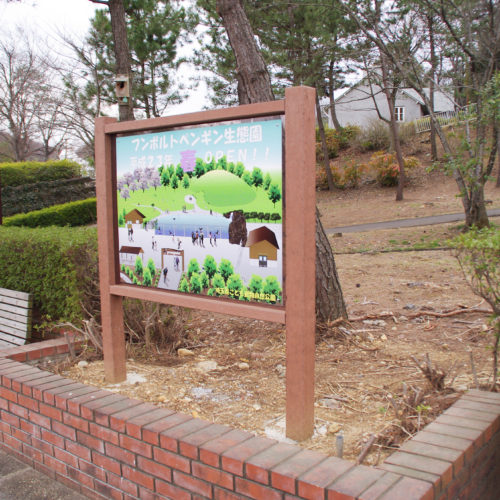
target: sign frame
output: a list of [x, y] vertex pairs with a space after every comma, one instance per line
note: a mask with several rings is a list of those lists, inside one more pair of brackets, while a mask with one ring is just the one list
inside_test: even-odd
[[[97, 118], [95, 124], [95, 151], [99, 265], [103, 346], [105, 377], [108, 382], [116, 383], [126, 379], [126, 359], [122, 301], [125, 297], [286, 324], [286, 436], [299, 441], [311, 437], [314, 427], [314, 359], [315, 337], [315, 267], [316, 263], [315, 220], [315, 89], [307, 87], [287, 88], [283, 100], [153, 119], [120, 122], [108, 117]], [[149, 132], [235, 120], [252, 119], [284, 115], [283, 214], [283, 305], [269, 305], [196, 295], [120, 283], [116, 181], [116, 138], [118, 134]]]

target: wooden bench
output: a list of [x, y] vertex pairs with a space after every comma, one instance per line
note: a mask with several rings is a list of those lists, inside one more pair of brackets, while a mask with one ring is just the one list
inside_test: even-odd
[[30, 338], [31, 334], [32, 306], [32, 294], [0, 288], [0, 348], [22, 345]]

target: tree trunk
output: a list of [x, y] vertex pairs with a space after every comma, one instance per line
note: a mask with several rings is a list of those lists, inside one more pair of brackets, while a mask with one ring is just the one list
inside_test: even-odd
[[336, 130], [340, 130], [342, 128], [336, 114], [336, 111], [334, 95], [334, 80], [333, 61], [330, 61], [329, 68], [329, 80], [328, 87], [329, 91], [330, 113], [332, 119], [333, 125]]
[[130, 60], [130, 56], [125, 18], [125, 13], [123, 0], [108, 0], [114, 44], [114, 48], [116, 63], [116, 74], [125, 75], [129, 78], [130, 97], [123, 102], [119, 102], [119, 121], [135, 120], [133, 109], [132, 88], [132, 76]]
[[479, 228], [489, 227], [489, 221], [484, 201], [484, 190], [481, 185], [481, 188], [473, 191], [469, 197], [463, 195], [462, 202], [464, 207], [466, 227], [470, 227], [475, 226]]
[[332, 191], [335, 187], [331, 170], [325, 132], [323, 123], [321, 115], [321, 109], [318, 94], [316, 91], [316, 114], [318, 125], [320, 137], [322, 148], [323, 157], [323, 161], [328, 183], [329, 190]]
[[[238, 95], [247, 97], [249, 103], [253, 103], [269, 101], [274, 99], [268, 72], [258, 48], [249, 22], [240, 0], [217, 0], [216, 7], [226, 31], [238, 65]], [[317, 258], [316, 271], [316, 314], [319, 321], [327, 321], [342, 317], [347, 318], [347, 314], [340, 284], [338, 278], [333, 254], [317, 212], [316, 217], [316, 254]]]
[[[431, 66], [429, 86], [429, 98], [432, 110], [434, 113], [435, 78], [437, 61], [436, 56], [434, 32], [434, 24], [432, 14], [427, 17], [429, 36]], [[430, 120], [431, 127], [430, 131], [431, 151], [431, 160], [436, 162], [438, 158], [437, 151], [437, 136], [434, 121]]]

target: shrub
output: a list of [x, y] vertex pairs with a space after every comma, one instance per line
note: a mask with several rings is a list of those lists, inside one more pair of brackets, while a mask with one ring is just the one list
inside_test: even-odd
[[[366, 167], [375, 170], [377, 182], [382, 186], [389, 187], [397, 185], [399, 180], [399, 166], [397, 162], [395, 154], [380, 151], [372, 155]], [[410, 171], [420, 165], [417, 158], [413, 157], [403, 158], [405, 169], [405, 173], [412, 172]]]
[[85, 309], [93, 313], [99, 309], [99, 301], [97, 261], [97, 240], [95, 228], [12, 228], [0, 226], [0, 261], [2, 265], [0, 276], [0, 287], [32, 293], [34, 297], [34, 306], [37, 312], [48, 320], [76, 320], [82, 318]]
[[81, 167], [78, 163], [68, 160], [56, 160], [58, 161], [5, 163], [0, 164], [0, 176], [3, 187], [10, 186], [17, 186], [36, 183], [43, 181], [51, 181], [61, 179], [67, 179], [80, 176], [81, 172]]
[[357, 137], [356, 142], [357, 148], [363, 151], [368, 151], [387, 150], [390, 145], [390, 136], [388, 127], [382, 120], [371, 120], [367, 126], [363, 128]]
[[496, 390], [496, 384], [498, 373], [498, 354], [500, 339], [500, 228], [487, 228], [479, 229], [473, 228], [468, 232], [461, 235], [451, 241], [455, 255], [469, 284], [474, 292], [488, 302], [493, 311], [492, 317], [493, 327], [493, 379], [492, 390]]
[[11, 217], [5, 218], [3, 224], [6, 226], [46, 227], [47, 226], [80, 226], [95, 223], [97, 219], [96, 212], [96, 198], [88, 198], [90, 199], [80, 201], [72, 202], [22, 214], [18, 214]]
[[[325, 128], [325, 135], [328, 153], [328, 158], [331, 159], [337, 157], [339, 151], [346, 149], [359, 133], [360, 129], [358, 127], [350, 126], [339, 129], [340, 130]], [[316, 128], [316, 155], [317, 161], [321, 161], [324, 159], [320, 134], [318, 128]]]

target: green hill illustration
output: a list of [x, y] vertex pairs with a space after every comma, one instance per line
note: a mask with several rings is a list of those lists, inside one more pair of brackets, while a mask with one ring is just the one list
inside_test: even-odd
[[203, 175], [198, 179], [191, 180], [191, 191], [194, 193], [202, 193], [206, 203], [216, 206], [223, 206], [244, 205], [253, 201], [256, 197], [256, 190], [236, 175], [224, 170], [213, 170]]

